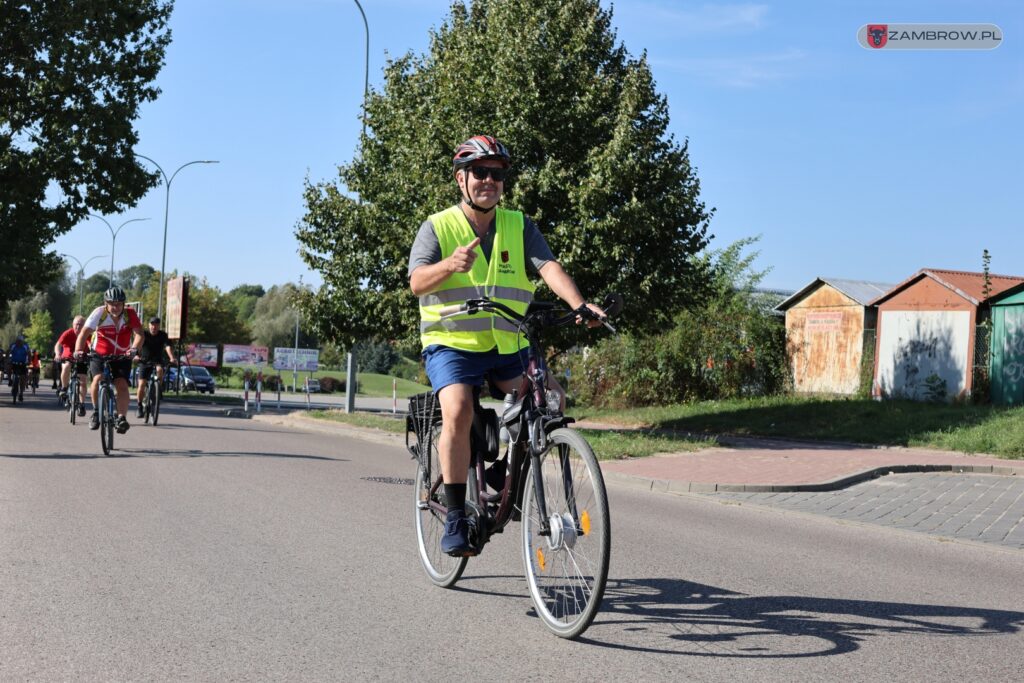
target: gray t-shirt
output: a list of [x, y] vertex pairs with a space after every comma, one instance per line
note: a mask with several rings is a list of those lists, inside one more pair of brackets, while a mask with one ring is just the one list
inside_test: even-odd
[[[422, 223], [410, 252], [408, 276], [419, 266], [433, 264], [441, 261], [442, 257], [440, 244], [431, 221], [428, 219]], [[524, 216], [524, 246], [527, 274], [532, 277], [537, 276], [541, 267], [546, 263], [555, 259], [546, 241], [534, 222], [528, 217]], [[486, 259], [490, 260], [496, 230], [493, 218], [487, 232], [481, 239], [480, 246]]]

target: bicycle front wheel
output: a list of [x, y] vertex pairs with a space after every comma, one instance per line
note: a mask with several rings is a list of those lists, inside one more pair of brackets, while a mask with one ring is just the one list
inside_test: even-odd
[[158, 421], [160, 408], [161, 394], [157, 380], [154, 377], [151, 383], [149, 406], [147, 413], [152, 419], [152, 423], [155, 427]]
[[73, 426], [76, 422], [77, 413], [79, 402], [79, 389], [76, 381], [69, 382], [68, 393], [69, 421]]
[[415, 524], [419, 558], [430, 580], [436, 585], [446, 588], [453, 586], [461, 576], [468, 561], [468, 557], [452, 557], [441, 551], [441, 539], [444, 534], [445, 515], [430, 506], [431, 502], [447, 505], [444, 499], [443, 485], [439, 485], [431, 494], [431, 490], [441, 478], [441, 470], [437, 444], [440, 433], [440, 425], [436, 425], [432, 438], [429, 459], [429, 473], [418, 460], [415, 487]]
[[[530, 594], [538, 615], [547, 627], [560, 637], [575, 638], [588, 628], [600, 607], [606, 583], [610, 553], [610, 522], [606, 491], [600, 468], [589, 444], [576, 431], [562, 428], [549, 434], [549, 448], [540, 458], [540, 469], [531, 468], [524, 492], [523, 509], [523, 558]], [[542, 487], [546, 511], [542, 511], [537, 495], [538, 481]], [[551, 529], [548, 535], [541, 535], [542, 517]]]
[[99, 389], [99, 416], [101, 444], [104, 455], [109, 455], [113, 447], [113, 433], [114, 417], [111, 411], [112, 406], [112, 402], [109, 397], [111, 389], [101, 385]]

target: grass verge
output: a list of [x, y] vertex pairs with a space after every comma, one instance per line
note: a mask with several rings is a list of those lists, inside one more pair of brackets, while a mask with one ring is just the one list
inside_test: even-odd
[[935, 404], [906, 401], [885, 401], [791, 397], [769, 397], [748, 400], [718, 401], [627, 410], [573, 409], [576, 417], [626, 426], [660, 430], [678, 430], [696, 433], [746, 435], [944, 449], [970, 453], [987, 453], [1006, 458], [1024, 459], [1024, 407], [1010, 408], [964, 404]]

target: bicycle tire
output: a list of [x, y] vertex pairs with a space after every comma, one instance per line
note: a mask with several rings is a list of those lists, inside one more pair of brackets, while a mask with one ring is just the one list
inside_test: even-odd
[[69, 419], [70, 423], [75, 426], [79, 401], [79, 390], [77, 378], [73, 377], [69, 382], [68, 391]]
[[110, 456], [110, 452], [113, 448], [113, 418], [108, 414], [110, 411], [110, 403], [108, 395], [110, 390], [107, 386], [101, 385], [99, 388], [99, 406], [98, 406], [100, 430], [101, 444], [104, 455]]
[[[523, 500], [523, 560], [529, 590], [536, 612], [546, 627], [561, 638], [576, 638], [588, 628], [599, 610], [606, 584], [610, 555], [610, 521], [606, 490], [600, 468], [591, 448], [581, 435], [571, 429], [561, 428], [548, 435], [549, 447], [540, 457], [540, 472], [530, 469]], [[540, 536], [540, 517], [536, 496], [535, 481], [538, 476], [542, 482], [551, 534]]]
[[161, 399], [161, 392], [158, 381], [154, 378], [151, 384], [152, 390], [152, 395], [149, 402], [149, 409], [147, 410], [147, 414], [151, 413], [152, 419], [152, 424], [156, 426], [158, 422]]
[[[448, 588], [454, 585], [461, 576], [468, 562], [468, 557], [452, 557], [441, 551], [440, 543], [444, 532], [445, 519], [441, 513], [429, 507], [420, 507], [426, 504], [432, 484], [427, 478], [426, 470], [417, 459], [417, 472], [414, 490], [414, 512], [418, 554], [425, 571], [432, 583], [443, 588]], [[431, 473], [430, 479], [439, 478], [441, 470], [437, 444], [440, 428], [439, 422], [435, 427], [431, 440], [429, 469]], [[443, 489], [439, 488], [432, 499], [443, 503]]]

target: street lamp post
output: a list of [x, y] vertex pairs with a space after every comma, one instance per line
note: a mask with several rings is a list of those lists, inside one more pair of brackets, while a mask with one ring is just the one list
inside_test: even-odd
[[109, 281], [109, 286], [113, 287], [114, 261], [114, 254], [116, 241], [116, 237], [124, 226], [130, 223], [135, 222], [149, 220], [149, 218], [141, 218], [131, 219], [123, 223], [115, 230], [108, 220], [102, 217], [94, 214], [89, 214], [90, 217], [99, 219], [106, 224], [111, 233], [112, 237], [111, 263]]
[[89, 258], [84, 265], [75, 257], [69, 254], [62, 254], [62, 256], [72, 259], [79, 265], [78, 278], [79, 304], [79, 309], [78, 314], [83, 316], [83, 292], [82, 285], [84, 273], [84, 268], [93, 260], [107, 256], [105, 255], [99, 255]]
[[369, 32], [367, 18], [359, 0], [354, 0], [362, 16], [364, 22], [365, 34], [365, 58], [364, 81], [364, 92], [362, 110], [363, 108], [362, 125], [362, 134], [360, 144], [363, 144], [366, 134], [366, 102], [368, 94], [368, 75], [369, 53]]
[[163, 292], [165, 277], [166, 253], [169, 211], [169, 199], [171, 184], [177, 173], [186, 167], [195, 164], [214, 164], [220, 162], [215, 160], [195, 160], [182, 165], [168, 177], [161, 166], [153, 159], [135, 152], [135, 156], [146, 160], [155, 165], [162, 175], [165, 182], [165, 218], [163, 238], [163, 245], [158, 296], [158, 310], [157, 317], [163, 318], [162, 310], [163, 304]]

